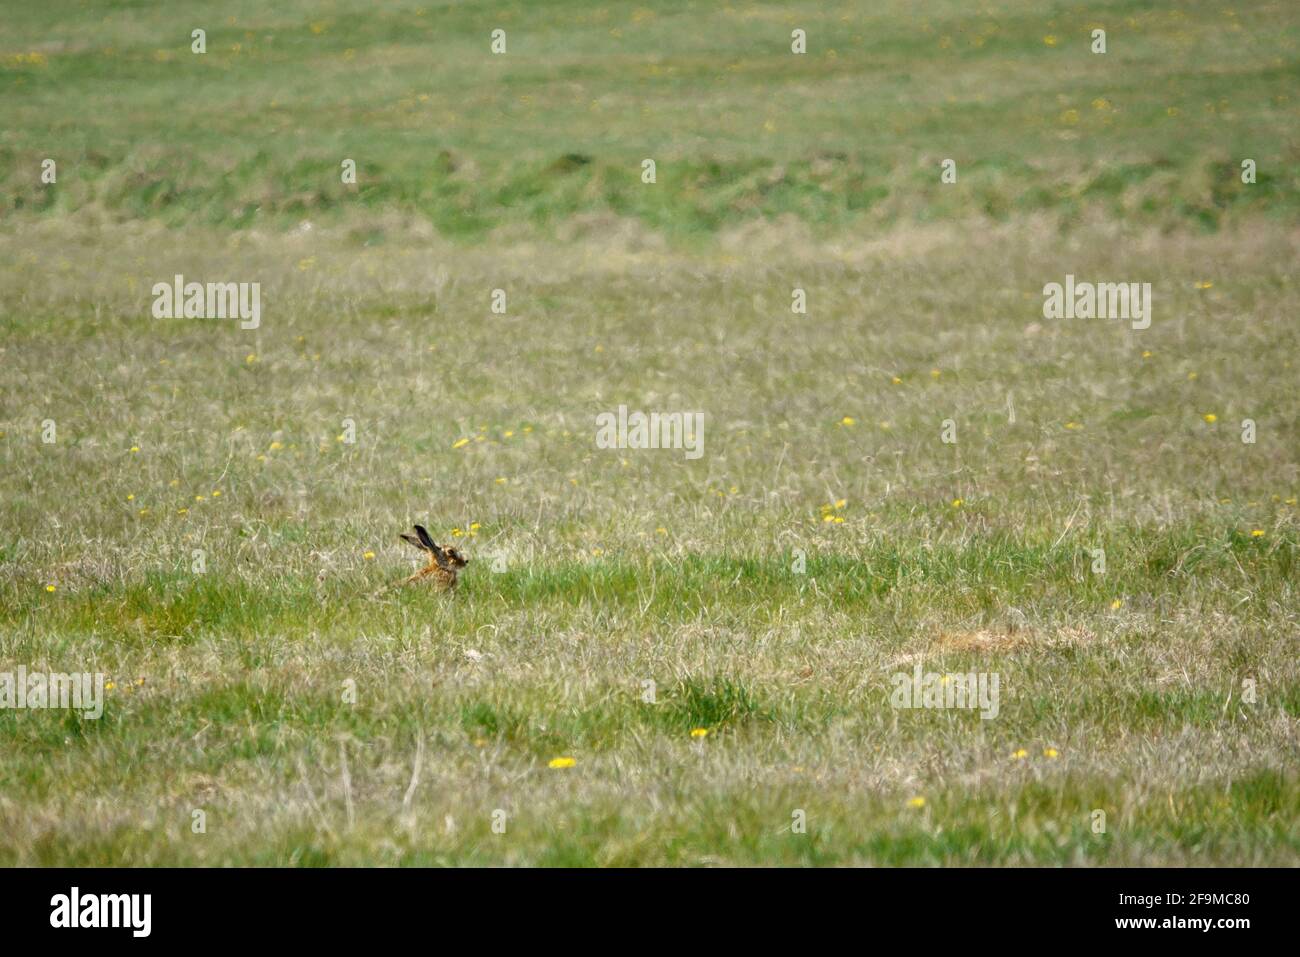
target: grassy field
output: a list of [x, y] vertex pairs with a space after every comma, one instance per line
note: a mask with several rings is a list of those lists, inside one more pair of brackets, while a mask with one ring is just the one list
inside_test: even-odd
[[[804, 11], [785, 4], [229, 4], [59, 3], [4, 6], [0, 82], [0, 670], [101, 671], [111, 679], [103, 717], [0, 708], [0, 864], [1249, 865], [1300, 863], [1300, 505], [1297, 74], [1300, 9], [1279, 3], [829, 3]], [[618, 408], [705, 413], [704, 452], [597, 448], [595, 416]], [[1043, 285], [1065, 278], [1152, 284], [1152, 322], [1043, 318]], [[261, 283], [262, 323], [152, 316], [153, 284], [185, 279]], [[999, 714], [890, 706], [894, 675], [996, 673]], [[416, 521], [472, 557], [457, 594], [381, 587], [408, 574], [419, 556], [396, 536]], [[1107, 29], [1107, 53], [1088, 51], [1093, 27]], [[789, 53], [794, 28], [807, 30], [808, 53]], [[507, 53], [488, 52], [494, 28], [507, 30]], [[356, 160], [358, 183], [340, 183], [342, 159]], [[939, 182], [944, 158], [957, 160], [957, 183]], [[207, 29], [207, 53], [189, 52], [196, 27]]]

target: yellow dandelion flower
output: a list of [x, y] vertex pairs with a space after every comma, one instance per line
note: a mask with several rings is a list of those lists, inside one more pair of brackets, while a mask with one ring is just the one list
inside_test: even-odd
[[513, 430], [506, 430], [503, 434], [503, 438], [510, 438], [515, 434]]
[[219, 490], [214, 490], [210, 493], [212, 497], [220, 497], [223, 493]]
[[844, 426], [852, 426], [856, 424], [856, 420], [850, 416], [844, 416], [841, 421], [840, 424]]
[[834, 504], [834, 508], [838, 509], [842, 509], [846, 507], [847, 503], [846, 499], [838, 499]]
[[177, 510], [177, 514], [182, 515], [187, 515], [190, 509], [182, 507]]
[[937, 379], [941, 376], [941, 372], [938, 368], [930, 370], [930, 375], [932, 378]]
[[576, 760], [571, 757], [558, 757], [551, 759], [548, 763], [548, 767], [555, 769], [571, 768], [576, 765]]
[[1213, 413], [1208, 413], [1203, 415], [1203, 418], [1206, 423], [1212, 424], [1217, 421], [1217, 416]]
[[48, 593], [52, 593], [56, 591], [56, 586], [53, 584], [47, 584], [45, 589]]
[[257, 360], [257, 355], [251, 353], [246, 356], [245, 361], [248, 364], [254, 364]]
[[829, 523], [834, 522], [835, 516], [829, 514], [825, 514], [822, 519], [824, 523]]
[[1197, 379], [1199, 373], [1193, 372], [1189, 372], [1186, 378], [1190, 381]]
[[1122, 599], [1117, 598], [1112, 601], [1111, 606], [1110, 606], [1112, 610], [1117, 610], [1121, 607], [1123, 603]]
[[269, 450], [274, 451], [279, 450], [283, 448], [283, 444], [278, 441], [274, 441], [269, 445]]
[[105, 690], [112, 690], [116, 688], [116, 683], [110, 680], [105, 682], [104, 686]]
[[457, 449], [461, 448], [469, 444], [470, 439], [466, 437], [461, 437], [453, 443], [452, 448]]
[[926, 803], [926, 799], [922, 796], [914, 796], [907, 801], [909, 807], [919, 809], [925, 807]]
[[663, 535], [667, 535], [667, 529], [662, 526], [658, 526], [655, 530], [657, 534]]
[[126, 498], [127, 501], [132, 501], [136, 498], [135, 497], [133, 493], [128, 495]]
[[193, 499], [197, 502], [201, 502], [205, 500], [205, 497], [202, 495], [195, 495]]
[[690, 730], [690, 736], [697, 739], [704, 738], [709, 734], [708, 728], [698, 727]]
[[502, 485], [507, 483], [507, 479], [504, 477], [499, 477], [494, 480], [496, 484]]
[[1213, 281], [1199, 281], [1195, 283], [1195, 288], [1203, 290], [1213, 288], [1214, 284]]
[[1012, 752], [1011, 757], [1016, 760], [1024, 760], [1028, 755], [1027, 749], [1019, 748]]
[[954, 508], [960, 508], [964, 504], [964, 500], [960, 498], [956, 498], [952, 500], [951, 505]]
[[1059, 752], [1054, 747], [1046, 747], [1043, 752], [1044, 756], [1050, 759], [1055, 759], [1059, 756]]
[[134, 453], [138, 453], [140, 450], [138, 446], [133, 446], [130, 448], [130, 452], [134, 454]]
[[897, 376], [892, 376], [892, 384], [901, 384], [903, 380]]
[[1146, 359], [1152, 357], [1152, 352], [1149, 350], [1144, 350], [1142, 354], [1142, 358]]
[[1261, 537], [1265, 535], [1265, 531], [1262, 529], [1254, 529], [1251, 533], [1251, 537]]
[[362, 557], [366, 560], [372, 560], [376, 557], [375, 552], [371, 551], [366, 551]]
[[1054, 35], [1047, 35], [1043, 37], [1043, 43], [1050, 47], [1054, 47], [1059, 43], [1058, 38]]
[[451, 533], [453, 537], [459, 537], [463, 536], [464, 532], [458, 527], [457, 528], [453, 528]]
[[469, 527], [471, 532], [477, 531], [481, 527], [480, 523], [476, 522], [472, 522]]

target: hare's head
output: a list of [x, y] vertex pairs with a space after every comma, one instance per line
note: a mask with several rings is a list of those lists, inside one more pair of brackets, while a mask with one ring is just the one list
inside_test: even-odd
[[469, 563], [469, 559], [464, 557], [453, 547], [447, 547], [442, 550], [448, 565], [454, 568], [463, 568]]

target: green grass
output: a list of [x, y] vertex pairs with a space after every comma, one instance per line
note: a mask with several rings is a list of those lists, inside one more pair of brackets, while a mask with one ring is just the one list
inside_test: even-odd
[[[302, 219], [360, 223], [397, 208], [462, 241], [484, 240], [503, 228], [557, 228], [577, 216], [614, 214], [682, 239], [776, 216], [792, 215], [825, 233], [986, 216], [997, 221], [1039, 212], [1066, 229], [1098, 216], [1155, 226], [1215, 229], [1253, 214], [1286, 223], [1300, 207], [1295, 144], [1286, 137], [1297, 73], [1294, 15], [1283, 2], [1230, 10], [1215, 2], [1142, 4], [1006, 3], [981, 11], [957, 2], [930, 4], [919, 19], [910, 3], [833, 3], [798, 12], [778, 5], [624, 4], [362, 4], [226, 4], [220, 18], [200, 3], [106, 5], [99, 16], [62, 0], [35, 10], [11, 10], [0, 72], [8, 133], [0, 143], [0, 213], [57, 215], [92, 210], [111, 216], [241, 228], [291, 225]], [[949, 156], [959, 162], [959, 189], [939, 186], [938, 163]], [[659, 163], [658, 189], [642, 188], [639, 163], [648, 156]], [[65, 171], [51, 190], [36, 175], [47, 156]], [[1237, 174], [1242, 158], [1256, 159], [1260, 179], [1246, 188]], [[339, 176], [343, 158], [357, 160], [359, 183], [344, 187]], [[1108, 29], [1107, 54], [1089, 52], [1091, 29]], [[507, 54], [489, 54], [489, 32], [507, 30]], [[794, 27], [808, 32], [808, 54], [789, 53]], [[190, 31], [207, 29], [207, 53], [190, 52]]]
[[[1300, 861], [1297, 449], [1295, 284], [1297, 15], [1285, 4], [1156, 3], [822, 4], [815, 13], [777, 4], [360, 4], [322, 5], [109, 4], [9, 5], [0, 63], [0, 485], [0, 670], [101, 671], [113, 680], [102, 719], [0, 708], [0, 864], [825, 865], [1294, 865]], [[174, 276], [262, 283], [262, 325], [152, 317], [150, 289]], [[704, 456], [597, 448], [594, 418], [618, 408], [705, 412]], [[1065, 277], [1153, 284], [1153, 323], [1043, 319], [1042, 288]], [[890, 707], [893, 677], [924, 671], [999, 674], [1000, 713]], [[396, 537], [416, 521], [472, 558], [456, 595], [382, 587], [407, 575], [418, 555]], [[508, 55], [489, 56], [488, 33], [508, 30]], [[1087, 52], [1092, 27], [1108, 29], [1108, 54]], [[359, 185], [338, 182], [342, 158], [358, 160]], [[793, 28], [808, 30], [809, 54], [788, 53]], [[943, 158], [958, 160], [958, 184], [938, 183]], [[187, 52], [196, 26], [208, 29], [208, 54]], [[58, 184], [38, 182], [43, 157], [57, 159]], [[807, 290], [808, 315], [791, 314], [792, 288]], [[639, 182], [642, 158], [657, 159], [657, 184]], [[1260, 165], [1256, 185], [1239, 181], [1246, 157]], [[492, 289], [507, 290], [506, 314], [490, 311]]]

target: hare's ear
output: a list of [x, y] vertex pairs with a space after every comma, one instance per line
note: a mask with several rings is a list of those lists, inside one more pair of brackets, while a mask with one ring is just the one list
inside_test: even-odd
[[424, 551], [425, 547], [416, 536], [410, 534], [402, 533], [399, 537], [410, 544]]
[[424, 527], [418, 524], [413, 526], [423, 547], [436, 553], [438, 549], [437, 545], [433, 541]]

